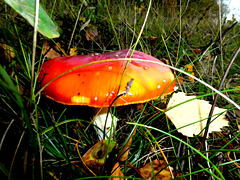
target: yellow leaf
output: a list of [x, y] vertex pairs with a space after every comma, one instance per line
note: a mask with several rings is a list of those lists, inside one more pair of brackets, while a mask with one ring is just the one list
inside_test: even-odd
[[139, 12], [137, 13], [141, 13], [143, 9], [144, 11], [145, 7], [144, 5], [139, 6], [141, 7], [134, 6], [134, 10], [137, 11]]
[[76, 56], [77, 54], [77, 48], [70, 48], [70, 50], [69, 55], [72, 56]]
[[[194, 78], [193, 78], [189, 76], [190, 77], [188, 77], [191, 82], [194, 82], [195, 81]], [[192, 73], [190, 74], [194, 76], [195, 75], [193, 71]]]
[[192, 73], [193, 69], [193, 64], [188, 64], [184, 66], [187, 67], [187, 71], [191, 71]]
[[[240, 89], [240, 85], [236, 86], [235, 85], [234, 89]], [[237, 90], [234, 92], [239, 93], [240, 93], [240, 90]]]
[[[203, 132], [199, 135], [203, 137], [204, 131], [204, 130], [211, 107], [211, 105], [208, 101], [196, 99], [193, 100], [185, 103], [183, 103], [183, 102], [187, 101], [196, 97], [197, 96], [186, 96], [185, 93], [180, 92], [178, 93], [174, 93], [168, 104], [167, 109], [179, 104], [182, 103], [184, 104], [182, 104], [167, 111], [166, 114], [173, 123], [174, 124], [176, 128], [180, 128], [180, 129], [177, 130], [184, 135], [189, 137], [193, 137], [193, 135], [198, 135], [201, 131]], [[214, 131], [221, 131], [221, 127], [228, 126], [228, 121], [225, 119], [226, 109], [215, 107], [212, 119], [212, 122], [210, 123], [208, 133], [210, 133]], [[181, 128], [183, 126], [187, 126], [183, 128]]]
[[81, 21], [84, 23], [86, 22], [86, 18], [82, 16], [80, 16], [79, 19]]
[[[193, 68], [193, 64], [188, 64], [184, 66], [187, 67], [186, 70], [189, 71], [190, 74], [194, 76]], [[189, 76], [190, 77], [188, 77], [191, 82], [194, 82], [195, 81], [194, 78], [193, 78]]]

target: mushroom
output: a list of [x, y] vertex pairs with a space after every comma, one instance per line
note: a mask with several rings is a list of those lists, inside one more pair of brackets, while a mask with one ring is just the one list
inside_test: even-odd
[[[130, 59], [123, 59], [129, 57], [131, 50], [125, 49], [118, 51], [92, 55], [84, 55], [65, 57], [60, 57], [49, 60], [42, 65], [38, 79], [40, 83], [41, 87], [45, 87], [42, 92], [47, 97], [57, 102], [68, 105], [82, 105], [97, 108], [102, 108], [102, 110], [94, 120], [94, 124], [99, 127], [98, 134], [100, 139], [104, 138], [103, 131], [104, 133], [105, 120], [108, 130], [114, 124], [114, 128], [115, 130], [117, 118], [113, 117], [110, 114], [106, 120], [106, 115], [110, 106], [120, 106], [141, 103], [156, 99], [160, 96], [173, 92], [175, 87], [174, 78], [175, 78], [170, 68], [163, 66], [161, 61], [151, 56], [139, 51], [134, 51]], [[108, 131], [105, 135], [109, 136], [113, 131]], [[103, 60], [109, 60], [105, 62], [98, 62]]]

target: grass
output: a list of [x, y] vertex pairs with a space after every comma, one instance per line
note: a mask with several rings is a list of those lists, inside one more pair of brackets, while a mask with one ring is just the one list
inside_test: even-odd
[[[208, 5], [206, 0], [199, 8], [194, 2], [188, 4], [184, 2], [175, 6], [153, 1], [152, 4], [144, 1], [90, 1], [85, 3], [67, 0], [65, 1], [43, 1], [42, 5], [62, 30], [61, 37], [53, 39], [52, 44], [59, 42], [67, 54], [69, 48], [76, 48], [78, 54], [99, 53], [133, 47], [160, 59], [171, 66], [176, 76], [180, 76], [184, 79], [179, 88], [182, 92], [197, 95], [202, 99], [214, 102], [216, 91], [222, 95], [217, 98], [216, 106], [228, 109], [227, 118], [230, 124], [220, 132], [211, 133], [206, 142], [201, 136], [187, 137], [177, 132], [176, 128], [164, 114], [166, 106], [170, 96], [147, 103], [140, 109], [133, 105], [116, 108], [115, 114], [119, 119], [116, 136], [114, 138], [117, 144], [106, 160], [106, 165], [99, 170], [93, 169], [93, 172], [82, 163], [83, 156], [92, 146], [98, 142], [98, 137], [89, 121], [92, 113], [91, 108], [86, 107], [68, 106], [56, 103], [41, 95], [36, 78], [44, 57], [42, 53], [43, 43], [50, 40], [39, 34], [33, 41], [33, 28], [20, 16], [12, 9], [1, 2], [0, 31], [1, 36], [0, 97], [0, 130], [1, 134], [0, 149], [0, 173], [4, 178], [13, 179], [25, 178], [26, 179], [105, 179], [110, 177], [112, 169], [127, 140], [137, 128], [130, 147], [130, 152], [126, 161], [120, 162], [121, 171], [126, 179], [142, 179], [138, 169], [157, 158], [164, 160], [168, 163], [159, 173], [170, 166], [174, 168], [174, 172], [181, 173], [180, 177], [187, 179], [206, 178], [211, 177], [215, 179], [240, 179], [239, 158], [239, 109], [239, 90], [240, 78], [238, 74], [239, 70], [239, 55], [233, 58], [240, 45], [239, 24], [234, 21], [219, 19], [218, 8], [216, 2]], [[96, 27], [99, 36], [90, 41], [86, 40], [86, 33], [90, 25]], [[196, 79], [191, 81], [185, 66], [193, 63], [193, 69]], [[210, 8], [212, 15], [204, 13], [206, 8]], [[31, 50], [36, 42], [36, 54]]]

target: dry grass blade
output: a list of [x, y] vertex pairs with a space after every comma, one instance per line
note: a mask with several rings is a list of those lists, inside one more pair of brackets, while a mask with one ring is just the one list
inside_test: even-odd
[[[203, 145], [202, 150], [206, 149], [205, 148], [205, 141], [207, 137], [209, 126], [211, 119], [215, 106], [216, 105], [219, 94], [216, 94], [214, 98], [213, 104], [209, 113], [209, 116], [206, 124], [206, 128], [202, 142]], [[227, 67], [222, 79], [218, 89], [219, 92], [222, 88], [223, 84], [225, 81], [230, 69], [232, 66], [232, 65], [240, 51], [240, 46], [235, 53], [233, 57], [228, 65], [228, 67]]]

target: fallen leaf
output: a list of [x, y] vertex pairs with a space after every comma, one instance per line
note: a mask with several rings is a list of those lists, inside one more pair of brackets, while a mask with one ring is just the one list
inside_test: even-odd
[[15, 58], [15, 56], [14, 49], [10, 46], [6, 44], [0, 44], [0, 45], [3, 49], [5, 58], [10, 62], [11, 62], [11, 59], [14, 58]]
[[111, 152], [115, 145], [115, 142], [110, 140], [104, 140], [104, 139], [100, 141], [93, 146], [86, 152], [82, 158], [84, 163], [90, 168], [92, 169], [96, 169], [99, 172], [102, 167], [104, 166], [107, 155]]
[[143, 5], [139, 6], [141, 7], [134, 6], [134, 9], [136, 12], [137, 10], [140, 15], [142, 11], [143, 10], [145, 9], [145, 6]]
[[97, 39], [98, 35], [98, 31], [96, 27], [92, 25], [89, 25], [87, 29], [86, 30], [86, 37], [87, 41], [95, 41]]
[[240, 116], [240, 110], [233, 110], [234, 114], [237, 114], [235, 115]]
[[[182, 104], [167, 111], [166, 114], [173, 123], [174, 124], [176, 128], [181, 128], [177, 130], [185, 136], [192, 137], [199, 134], [202, 137], [204, 133], [204, 129], [206, 125], [207, 119], [212, 105], [207, 101], [198, 99], [191, 100], [191, 99], [196, 98], [196, 96], [186, 96], [184, 92], [180, 92], [178, 93], [174, 93], [167, 106], [167, 109], [179, 104], [182, 103], [184, 104]], [[212, 119], [212, 122], [210, 123], [208, 133], [210, 133], [214, 131], [221, 131], [221, 127], [228, 126], [228, 121], [225, 119], [226, 109], [215, 107]], [[185, 103], [182, 102], [184, 102], [189, 100], [191, 101]], [[182, 127], [185, 126], [187, 127]]]
[[182, 85], [184, 81], [182, 76], [181, 75], [177, 77], [178, 81], [175, 82], [178, 82]]
[[51, 47], [50, 42], [46, 41], [43, 45], [43, 50], [42, 54], [48, 59], [52, 59], [54, 58], [64, 56], [62, 55], [66, 54], [64, 50], [64, 49], [61, 48], [61, 44], [58, 42], [57, 41], [56, 45], [52, 46]]
[[192, 52], [198, 55], [203, 52], [199, 49], [197, 48], [191, 51], [194, 51]]
[[[188, 79], [192, 82], [196, 81], [195, 80], [195, 79], [189, 76], [188, 75]], [[194, 76], [195, 76], [195, 73], [193, 72], [189, 73]]]
[[[193, 71], [193, 64], [189, 64], [185, 65], [186, 69], [190, 74], [194, 76], [195, 75]], [[188, 77], [189, 81], [194, 82], [195, 81], [194, 78], [193, 78], [189, 76]]]
[[86, 22], [86, 18], [84, 16], [80, 16], [79, 20], [83, 22], [84, 24]]
[[119, 161], [122, 161], [120, 162], [125, 161], [128, 159], [128, 156], [131, 144], [132, 144], [132, 138], [135, 134], [136, 132], [136, 128], [135, 128], [132, 134], [129, 138], [125, 145], [121, 151], [119, 155]]
[[239, 93], [240, 93], [240, 87], [240, 85], [238, 85], [233, 88], [235, 89], [239, 89], [239, 90], [237, 90], [234, 92]]
[[107, 179], [110, 180], [123, 180], [125, 179], [120, 177], [121, 176], [124, 177], [124, 175], [121, 170], [120, 167], [119, 162], [117, 162], [114, 166], [111, 172], [111, 176], [119, 176], [119, 177], [114, 177]]
[[[170, 168], [172, 172], [174, 177], [175, 177], [176, 173], [174, 172], [172, 167], [168, 167], [163, 170], [162, 169], [167, 166], [166, 165], [165, 161], [161, 160], [158, 160], [156, 159], [152, 161], [146, 164], [146, 165], [139, 169], [140, 172], [142, 177], [145, 179], [153, 179], [153, 176], [155, 180], [166, 180], [173, 179], [171, 173], [169, 169]], [[181, 175], [182, 174], [178, 173], [177, 176]], [[182, 179], [184, 178], [180, 178], [178, 179]]]
[[186, 70], [192, 72], [193, 70], [193, 64], [189, 64], [185, 65]]
[[157, 41], [158, 39], [158, 37], [153, 36], [149, 35], [148, 38], [150, 41]]
[[69, 55], [72, 56], [76, 56], [77, 54], [77, 48], [70, 48], [70, 50]]

